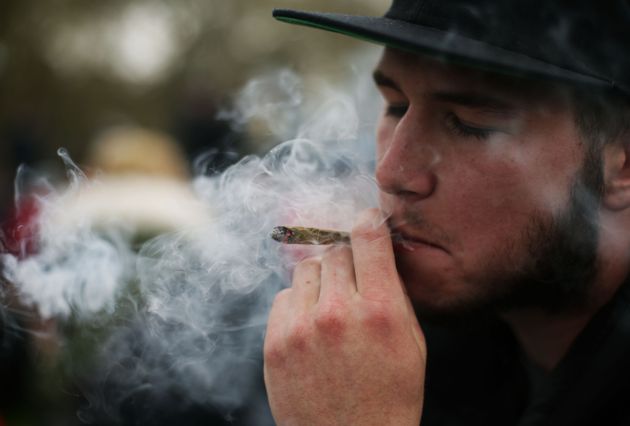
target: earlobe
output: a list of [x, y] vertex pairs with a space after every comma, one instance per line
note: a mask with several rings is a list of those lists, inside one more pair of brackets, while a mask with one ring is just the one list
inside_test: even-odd
[[610, 210], [614, 211], [618, 211], [626, 209], [630, 207], [630, 147], [628, 143], [622, 144], [612, 144], [604, 148], [604, 177], [605, 187], [602, 201], [604, 206]]

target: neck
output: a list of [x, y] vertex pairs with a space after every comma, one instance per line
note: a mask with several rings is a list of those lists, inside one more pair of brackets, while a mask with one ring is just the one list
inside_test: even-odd
[[552, 371], [564, 357], [577, 337], [601, 307], [607, 303], [624, 281], [628, 272], [626, 268], [608, 268], [605, 272], [600, 273], [588, 298], [589, 302], [578, 309], [559, 313], [551, 313], [539, 308], [524, 308], [500, 314], [504, 320], [509, 325], [522, 349], [531, 362], [548, 372]]
[[549, 314], [540, 310], [524, 310], [514, 311], [501, 315], [508, 324], [529, 361], [548, 372], [554, 369], [567, 352], [574, 340], [584, 328], [592, 316], [585, 313], [581, 315], [574, 314], [561, 316]]

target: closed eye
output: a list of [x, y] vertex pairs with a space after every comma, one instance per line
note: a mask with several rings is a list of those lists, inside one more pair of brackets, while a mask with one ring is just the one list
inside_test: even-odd
[[446, 117], [446, 124], [449, 130], [450, 130], [458, 136], [465, 137], [473, 137], [482, 140], [488, 139], [493, 134], [499, 130], [490, 127], [474, 126], [463, 122], [458, 116], [453, 113], [448, 113]]

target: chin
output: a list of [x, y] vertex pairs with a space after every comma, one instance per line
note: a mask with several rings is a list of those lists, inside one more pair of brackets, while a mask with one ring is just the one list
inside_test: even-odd
[[423, 269], [418, 267], [407, 269], [403, 267], [399, 271], [411, 302], [420, 318], [443, 320], [447, 321], [463, 317], [485, 315], [489, 312], [489, 296], [479, 285], [459, 277], [451, 276], [443, 270], [436, 270], [431, 268]]
[[407, 291], [408, 296], [413, 304], [424, 307], [424, 310], [449, 311], [461, 303], [457, 302], [463, 298], [463, 293], [468, 293], [471, 289], [465, 289], [464, 285], [446, 277], [427, 271], [415, 271], [412, 273], [402, 270], [400, 274]]

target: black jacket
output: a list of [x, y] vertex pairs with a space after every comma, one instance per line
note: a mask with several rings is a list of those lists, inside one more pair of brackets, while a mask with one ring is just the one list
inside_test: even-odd
[[628, 283], [619, 290], [614, 298], [598, 312], [574, 343], [569, 352], [552, 373], [540, 381], [532, 381], [525, 360], [507, 327], [499, 323], [488, 320], [448, 328], [422, 324], [427, 338], [428, 355], [426, 392], [422, 426], [630, 426], [630, 287]]

